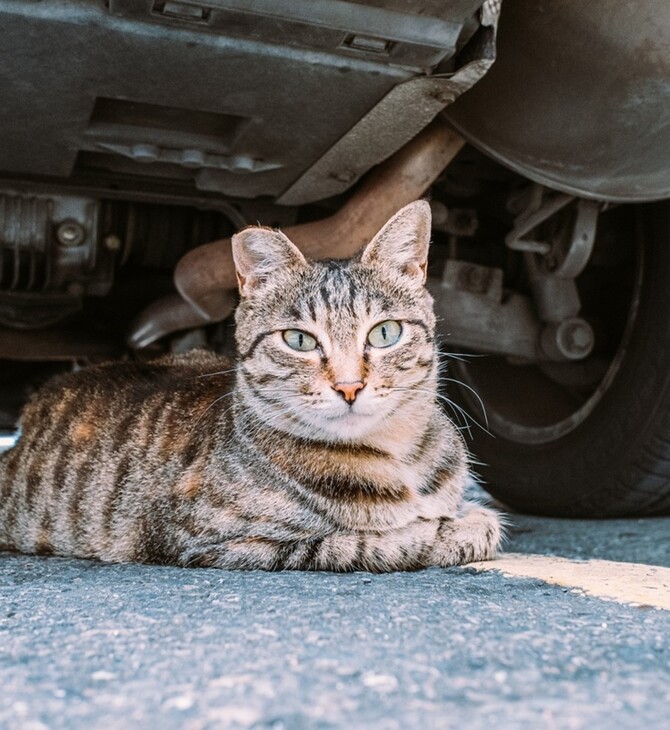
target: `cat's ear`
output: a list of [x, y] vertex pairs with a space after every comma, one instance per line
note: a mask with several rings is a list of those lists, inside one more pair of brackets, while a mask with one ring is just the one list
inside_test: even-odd
[[232, 237], [232, 249], [241, 296], [247, 296], [274, 274], [286, 269], [306, 266], [307, 262], [301, 252], [282, 232], [264, 227], [254, 226], [242, 230]]
[[431, 232], [431, 211], [428, 201], [420, 200], [406, 205], [387, 222], [364, 249], [361, 260], [363, 264], [395, 269], [423, 284], [426, 280], [428, 251]]

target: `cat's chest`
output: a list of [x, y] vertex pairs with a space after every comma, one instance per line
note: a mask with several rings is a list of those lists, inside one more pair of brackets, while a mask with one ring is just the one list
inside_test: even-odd
[[338, 526], [345, 529], [363, 531], [387, 530], [404, 526], [419, 517], [431, 518], [448, 515], [458, 500], [451, 499], [444, 489], [437, 489], [429, 495], [423, 494], [433, 475], [432, 466], [425, 464], [409, 463], [387, 457], [339, 460], [326, 469], [305, 474], [301, 482], [301, 487], [310, 497], [319, 511], [325, 511]]
[[[385, 530], [404, 526], [419, 517], [433, 518], [450, 515], [458, 501], [462, 476], [443, 471], [449, 452], [439, 429], [432, 429], [401, 442], [397, 433], [390, 439], [367, 443], [327, 444], [307, 439], [286, 437], [262, 444], [255, 452], [257, 458], [249, 462], [264, 465], [265, 476], [295, 495], [302, 503], [310, 506], [316, 514], [338, 528], [350, 530]], [[456, 488], [450, 489], [450, 480]]]

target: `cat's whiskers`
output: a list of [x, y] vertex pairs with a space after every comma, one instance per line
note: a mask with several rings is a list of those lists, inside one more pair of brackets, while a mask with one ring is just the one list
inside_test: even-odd
[[[257, 423], [253, 432], [256, 435], [265, 431], [279, 426], [282, 433], [295, 437], [313, 439], [315, 435], [315, 430], [318, 431], [319, 437], [325, 444], [342, 442], [342, 438], [324, 428], [320, 418], [324, 415], [324, 411], [332, 413], [332, 402], [324, 399], [320, 402], [327, 407], [323, 409], [313, 408], [312, 412], [317, 418], [306, 418], [304, 413], [299, 414], [291, 411], [267, 410], [260, 411], [256, 407], [255, 412]], [[348, 414], [344, 413], [340, 415], [345, 419]], [[299, 393], [293, 397], [300, 397]], [[361, 414], [351, 414], [356, 416]]]
[[[214, 406], [225, 398], [230, 397], [234, 395], [234, 391], [230, 391], [218, 397], [210, 404], [207, 407], [199, 416], [195, 422], [191, 427], [191, 434], [204, 417]], [[225, 415], [234, 405], [234, 404], [223, 413], [219, 415]]]
[[[457, 427], [459, 431], [466, 431], [470, 439], [472, 439], [472, 431], [470, 421], [481, 428], [483, 428], [470, 414], [457, 403], [442, 393], [436, 392], [435, 397], [445, 403], [452, 411], [457, 420]], [[461, 425], [461, 417], [463, 425]]]
[[438, 346], [437, 350], [440, 356], [446, 358], [457, 360], [463, 362], [467, 362], [471, 359], [482, 357], [486, 357], [486, 354], [470, 353], [455, 353], [444, 350]]
[[[253, 423], [245, 422], [245, 429], [248, 435], [254, 438], [260, 435], [267, 436], [267, 431], [273, 431], [285, 436], [293, 436], [306, 437], [313, 436], [313, 430], [310, 430], [307, 425], [303, 424], [295, 419], [291, 414], [281, 411], [269, 412], [271, 413], [254, 414], [255, 418]], [[289, 424], [284, 423], [289, 420]], [[282, 429], [281, 426], [287, 426]]]
[[[308, 397], [301, 393], [280, 392], [278, 395], [275, 389], [257, 389], [256, 392], [262, 394], [264, 402], [276, 406], [281, 407], [286, 405], [290, 408], [293, 403], [287, 403], [290, 401], [296, 401], [307, 406], [313, 407], [314, 405], [318, 405], [321, 401], [310, 400]], [[265, 395], [266, 392], [271, 394], [272, 398]]]
[[446, 377], [447, 376], [440, 376], [438, 380], [442, 383], [445, 382], [449, 382], [454, 383], [464, 388], [465, 388], [473, 394], [479, 403], [486, 425], [488, 430], [489, 424], [485, 406], [483, 400], [475, 390], [475, 389], [466, 383], [458, 379]]
[[422, 388], [421, 386], [434, 378], [434, 373], [425, 373], [415, 380], [411, 380], [406, 377], [403, 381], [403, 385], [383, 385], [379, 387], [384, 391], [387, 391], [386, 395], [390, 395], [395, 391], [400, 391], [421, 394], [434, 394], [433, 390], [429, 388]]
[[218, 376], [225, 375], [236, 372], [238, 368], [234, 367], [229, 369], [210, 373], [201, 374], [195, 377], [197, 379], [206, 378]]
[[421, 391], [431, 395], [435, 398], [441, 400], [451, 407], [456, 415], [461, 414], [464, 419], [464, 425], [462, 430], [466, 430], [471, 438], [472, 432], [468, 421], [470, 421], [487, 434], [493, 436], [487, 428], [483, 426], [470, 414], [458, 404], [440, 392], [415, 387], [407, 388], [400, 386], [395, 386], [395, 389], [404, 391], [409, 390]]
[[465, 423], [464, 429], [466, 429], [471, 439], [472, 437], [472, 432], [468, 420], [489, 436], [493, 436], [493, 434], [465, 409], [457, 403], [444, 394], [438, 393], [437, 397], [463, 416]]

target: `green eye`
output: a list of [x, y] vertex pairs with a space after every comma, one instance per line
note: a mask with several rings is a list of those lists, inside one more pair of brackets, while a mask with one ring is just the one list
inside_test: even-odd
[[377, 325], [371, 329], [368, 335], [368, 343], [374, 347], [383, 348], [395, 344], [399, 339], [402, 333], [402, 328], [400, 323], [394, 320], [387, 320]]
[[303, 331], [297, 330], [287, 330], [283, 332], [283, 339], [292, 349], [305, 352], [314, 350], [317, 346], [317, 340], [311, 335]]

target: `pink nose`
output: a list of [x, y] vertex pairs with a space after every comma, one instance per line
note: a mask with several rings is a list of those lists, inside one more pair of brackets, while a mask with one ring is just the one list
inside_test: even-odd
[[352, 404], [355, 400], [358, 392], [363, 389], [365, 384], [360, 381], [355, 382], [345, 382], [337, 383], [332, 387], [340, 393], [347, 403]]

